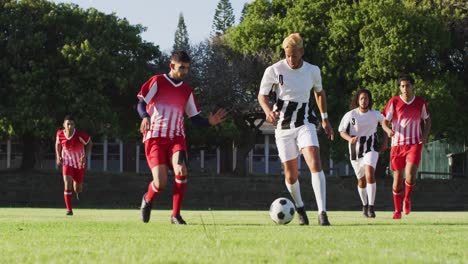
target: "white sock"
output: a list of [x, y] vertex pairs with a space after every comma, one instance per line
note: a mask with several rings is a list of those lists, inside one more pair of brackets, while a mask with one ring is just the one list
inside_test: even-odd
[[367, 183], [367, 192], [369, 201], [369, 205], [374, 205], [376, 193], [376, 184], [375, 182], [371, 184]]
[[298, 180], [293, 184], [289, 184], [285, 179], [285, 184], [294, 201], [297, 208], [303, 207], [304, 205], [303, 201], [301, 197], [301, 194], [299, 180]]
[[366, 189], [367, 188], [360, 188], [358, 185], [358, 192], [361, 199], [363, 205], [368, 205], [368, 195]]
[[326, 183], [325, 176], [322, 170], [319, 172], [311, 172], [311, 181], [315, 196], [319, 215], [322, 211], [326, 212]]

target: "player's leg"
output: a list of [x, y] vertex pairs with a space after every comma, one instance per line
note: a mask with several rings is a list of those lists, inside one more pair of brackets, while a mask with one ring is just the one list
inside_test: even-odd
[[314, 192], [318, 209], [319, 218], [319, 224], [325, 226], [330, 225], [326, 211], [326, 182], [324, 173], [321, 167], [321, 163], [319, 151], [319, 147], [313, 146], [311, 147], [306, 147], [302, 149], [303, 156], [311, 172], [311, 177], [312, 185]]
[[146, 223], [150, 220], [153, 199], [162, 191], [165, 189], [167, 182], [167, 173], [169, 158], [167, 154], [167, 149], [168, 145], [163, 141], [158, 142], [154, 139], [150, 139], [145, 142], [145, 154], [147, 159], [148, 165], [151, 169], [153, 180], [148, 185], [147, 192], [143, 195], [141, 203], [141, 209], [142, 221]]
[[395, 210], [394, 211], [393, 219], [401, 219], [402, 205], [402, 201], [403, 199], [402, 194], [402, 190], [404, 176], [405, 160], [404, 146], [394, 146], [391, 150], [390, 159], [390, 163], [391, 169], [393, 173], [393, 181], [392, 190]]
[[411, 211], [411, 194], [416, 184], [416, 178], [418, 167], [419, 166], [412, 163], [407, 163], [405, 170], [406, 177], [405, 178], [405, 193], [403, 203], [403, 211], [407, 216]]
[[175, 176], [175, 179], [173, 191], [173, 211], [171, 217], [171, 224], [186, 224], [182, 217], [180, 213], [182, 206], [187, 185], [187, 178], [188, 174], [187, 167], [187, 154], [185, 150], [180, 150], [172, 155], [172, 165]]
[[355, 172], [355, 174], [357, 178], [357, 191], [362, 203], [362, 213], [364, 217], [369, 217], [368, 214], [368, 196], [366, 188], [367, 183], [365, 175], [365, 171], [364, 166], [362, 159], [353, 161], [351, 161], [352, 166]]
[[80, 194], [83, 190], [83, 183], [85, 171], [84, 167], [83, 169], [75, 169], [75, 171], [73, 177], [73, 184], [74, 190], [76, 194], [77, 200], [80, 200]]
[[366, 181], [367, 182], [366, 189], [368, 197], [369, 206], [368, 207], [368, 213], [369, 217], [374, 218], [376, 217], [374, 208], [375, 204], [376, 191], [377, 187], [376, 188], [375, 170], [377, 163], [379, 155], [378, 152], [373, 151], [366, 153], [366, 154], [364, 158]]
[[285, 131], [277, 131], [275, 134], [278, 153], [283, 165], [283, 169], [285, 177], [285, 185], [294, 201], [300, 225], [308, 225], [309, 223], [304, 204], [301, 195], [300, 184], [298, 178], [298, 159], [299, 151], [296, 142], [296, 137], [297, 135], [294, 130], [289, 130]]
[[375, 171], [374, 167], [370, 166], [371, 165], [367, 165], [365, 166], [366, 174], [366, 180], [367, 184], [366, 187], [366, 191], [368, 198], [368, 213], [367, 213], [369, 217], [374, 218], [376, 217], [374, 208], [375, 204], [376, 188], [376, 183], [374, 175]]
[[73, 180], [72, 176], [66, 174], [69, 174], [70, 168], [67, 166], [63, 165], [63, 171], [64, 191], [64, 200], [66, 207], [67, 211], [66, 215], [73, 215], [72, 200]]
[[151, 169], [153, 180], [148, 185], [147, 192], [143, 195], [140, 210], [141, 208], [142, 221], [146, 223], [149, 222], [151, 213], [152, 205], [154, 199], [158, 194], [164, 190], [167, 184], [167, 165], [157, 165]]
[[417, 172], [419, 164], [421, 159], [422, 149], [422, 144], [414, 144], [409, 147], [408, 153], [406, 157], [405, 178], [405, 193], [403, 205], [403, 210], [405, 214], [409, 214], [411, 211], [411, 194], [416, 184]]

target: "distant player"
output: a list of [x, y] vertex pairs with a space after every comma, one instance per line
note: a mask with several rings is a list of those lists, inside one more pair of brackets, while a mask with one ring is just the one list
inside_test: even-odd
[[173, 195], [173, 210], [171, 218], [171, 224], [186, 224], [180, 213], [187, 184], [187, 151], [184, 127], [184, 114], [189, 117], [194, 124], [203, 127], [213, 126], [223, 122], [227, 114], [222, 108], [214, 114], [210, 114], [208, 119], [201, 116], [199, 107], [190, 86], [182, 81], [188, 73], [191, 60], [186, 51], [175, 51], [171, 57], [169, 74], [155, 75], [142, 85], [141, 89], [137, 96], [139, 100], [138, 107], [138, 113], [142, 119], [140, 128], [145, 146], [145, 152], [148, 164], [154, 180], [148, 184], [147, 192], [143, 196], [141, 205], [142, 221], [146, 223], [150, 220], [153, 199], [165, 189], [167, 183], [168, 169], [173, 169], [175, 176]]
[[[393, 97], [389, 100], [383, 112], [387, 124], [391, 122], [392, 126], [392, 130], [387, 135], [392, 138], [391, 145], [390, 165], [393, 172], [393, 193], [395, 209], [393, 219], [401, 219], [402, 205], [403, 200], [403, 212], [408, 215], [411, 211], [411, 194], [416, 183], [416, 175], [420, 161], [423, 146], [427, 141], [431, 126], [431, 121], [426, 101], [421, 96], [415, 96], [414, 80], [409, 74], [404, 74], [399, 77], [398, 82], [401, 94]], [[405, 177], [405, 191], [404, 198], [402, 200], [403, 182]], [[421, 129], [421, 119], [424, 125], [424, 130]]]
[[64, 119], [63, 125], [64, 129], [58, 130], [56, 134], [56, 142], [55, 146], [56, 154], [56, 162], [58, 166], [62, 165], [62, 170], [64, 185], [64, 199], [67, 210], [66, 215], [73, 216], [72, 203], [72, 187], [74, 190], [79, 201], [79, 195], [83, 189], [83, 181], [86, 168], [86, 160], [92, 148], [92, 142], [90, 136], [84, 132], [75, 128], [75, 122], [73, 116], [67, 115]]
[[[330, 225], [326, 211], [326, 182], [324, 173], [321, 167], [319, 144], [315, 125], [316, 117], [309, 100], [314, 96], [322, 117], [322, 126], [326, 134], [333, 140], [334, 134], [333, 129], [328, 119], [327, 110], [326, 95], [322, 85], [321, 75], [318, 67], [303, 60], [304, 51], [302, 38], [299, 34], [295, 33], [285, 38], [282, 44], [286, 58], [270, 66], [265, 71], [260, 86], [258, 97], [259, 103], [265, 113], [267, 122], [272, 123], [275, 127], [275, 135], [279, 156], [283, 164], [286, 186], [295, 203], [300, 225], [308, 225], [309, 221], [305, 209], [298, 179], [298, 155], [302, 153], [311, 172], [311, 178], [318, 209], [318, 224], [325, 226]], [[276, 102], [273, 107], [269, 104], [268, 95], [274, 88], [277, 95]]]
[[377, 130], [379, 122], [389, 134], [391, 131], [384, 122], [384, 116], [378, 111], [372, 109], [373, 102], [371, 92], [365, 89], [357, 91], [352, 101], [351, 106], [352, 110], [346, 113], [341, 120], [338, 130], [342, 138], [348, 141], [350, 160], [353, 168], [358, 179], [358, 193], [361, 199], [363, 206], [362, 210], [363, 216], [368, 217], [375, 218], [376, 216], [374, 207], [375, 203], [376, 189], [375, 170], [379, 156], [378, 151], [385, 151], [388, 147], [387, 137], [385, 135], [383, 144], [379, 145]]

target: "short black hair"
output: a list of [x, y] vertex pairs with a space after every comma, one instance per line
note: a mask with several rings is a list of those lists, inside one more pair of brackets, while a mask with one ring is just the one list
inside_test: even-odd
[[370, 91], [366, 89], [359, 89], [355, 94], [351, 103], [351, 109], [354, 109], [359, 107], [359, 98], [362, 93], [366, 93], [369, 99], [369, 103], [368, 108], [371, 109], [372, 109], [373, 101], [372, 96]]
[[65, 115], [64, 120], [65, 121], [69, 120], [70, 121], [75, 121], [74, 117], [70, 114], [66, 114], [68, 115]]
[[401, 81], [407, 81], [411, 83], [411, 85], [414, 85], [414, 78], [410, 75], [407, 73], [404, 73], [400, 74], [400, 75], [398, 79], [398, 87], [401, 83]]
[[183, 50], [175, 50], [172, 54], [170, 60], [171, 58], [171, 61], [186, 63], [190, 63], [191, 61], [191, 59], [187, 52]]

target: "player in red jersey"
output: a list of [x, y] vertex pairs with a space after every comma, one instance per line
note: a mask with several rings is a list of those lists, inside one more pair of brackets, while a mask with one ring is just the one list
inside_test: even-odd
[[86, 166], [86, 159], [90, 152], [92, 147], [92, 142], [90, 136], [84, 132], [75, 128], [74, 118], [69, 115], [65, 116], [63, 125], [64, 129], [58, 130], [56, 134], [56, 142], [55, 146], [56, 154], [56, 162], [58, 166], [62, 165], [62, 171], [64, 183], [64, 198], [67, 211], [66, 215], [73, 215], [72, 204], [72, 187], [74, 190], [79, 201], [79, 193], [81, 193], [83, 189], [83, 182]]
[[205, 118], [200, 115], [200, 110], [191, 87], [182, 80], [187, 76], [190, 65], [190, 58], [185, 51], [176, 51], [171, 55], [170, 70], [168, 74], [155, 75], [142, 85], [141, 89], [137, 96], [139, 100], [137, 110], [142, 119], [140, 127], [144, 142], [147, 161], [152, 173], [153, 181], [149, 183], [148, 190], [143, 196], [141, 206], [142, 219], [145, 223], [149, 222], [154, 197], [164, 190], [167, 183], [168, 169], [173, 169], [175, 176], [175, 180], [173, 192], [173, 211], [171, 217], [171, 224], [186, 224], [180, 214], [186, 187], [188, 174], [186, 165], [187, 151], [184, 128], [184, 114], [188, 116], [195, 125], [205, 127], [216, 125], [224, 121], [226, 114], [225, 110], [221, 109]]
[[[416, 182], [416, 175], [420, 161], [423, 144], [426, 143], [431, 127], [431, 121], [426, 101], [422, 97], [414, 95], [414, 80], [409, 74], [404, 74], [399, 77], [398, 81], [401, 95], [392, 97], [388, 102], [383, 112], [387, 125], [390, 121], [392, 125], [392, 133], [387, 133], [392, 139], [391, 144], [390, 165], [394, 175], [393, 186], [393, 193], [395, 209], [393, 219], [401, 219], [402, 205], [403, 200], [403, 212], [408, 215], [411, 211], [411, 199], [410, 197]], [[403, 182], [403, 177], [405, 177], [405, 191], [404, 198], [402, 200]], [[423, 130], [421, 130], [421, 119], [424, 125]]]

